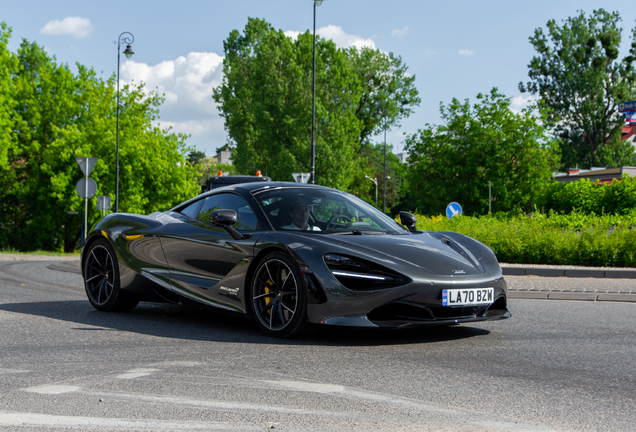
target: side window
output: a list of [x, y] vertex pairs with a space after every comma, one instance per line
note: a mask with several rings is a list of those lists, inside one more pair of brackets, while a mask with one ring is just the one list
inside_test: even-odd
[[189, 205], [185, 208], [179, 212], [190, 217], [194, 219], [196, 218], [198, 213], [198, 209], [201, 203], [201, 199]]
[[243, 197], [233, 194], [226, 193], [222, 194], [218, 194], [208, 197], [204, 202], [196, 218], [201, 221], [207, 223], [213, 211], [221, 209], [231, 209], [237, 212], [237, 222], [232, 226], [237, 230], [247, 230], [252, 231], [262, 229], [252, 209]]

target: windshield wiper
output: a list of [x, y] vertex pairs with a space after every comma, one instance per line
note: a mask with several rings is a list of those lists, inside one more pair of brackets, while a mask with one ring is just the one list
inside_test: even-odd
[[378, 231], [363, 231], [359, 230], [355, 229], [357, 230], [347, 231], [335, 231], [323, 232], [327, 235], [387, 235], [387, 233], [386, 232]]

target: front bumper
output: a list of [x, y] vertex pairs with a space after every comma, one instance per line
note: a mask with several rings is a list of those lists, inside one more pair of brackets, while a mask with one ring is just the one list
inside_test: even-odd
[[[327, 301], [321, 304], [308, 304], [309, 321], [321, 324], [358, 327], [372, 327], [395, 328], [435, 325], [444, 325], [505, 319], [511, 316], [507, 306], [507, 287], [503, 277], [488, 281], [461, 281], [461, 283], [413, 283], [406, 286], [380, 291], [359, 292], [334, 295], [327, 294]], [[494, 301], [489, 305], [451, 307], [442, 305], [442, 290], [447, 289], [463, 288], [494, 288]]]

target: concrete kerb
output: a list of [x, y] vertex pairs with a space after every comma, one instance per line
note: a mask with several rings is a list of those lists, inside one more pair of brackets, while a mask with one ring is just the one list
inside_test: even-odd
[[636, 279], [636, 268], [618, 268], [586, 267], [564, 266], [536, 265], [502, 264], [501, 265], [504, 276], [528, 276], [551, 277], [584, 278], [602, 278], [625, 279]]

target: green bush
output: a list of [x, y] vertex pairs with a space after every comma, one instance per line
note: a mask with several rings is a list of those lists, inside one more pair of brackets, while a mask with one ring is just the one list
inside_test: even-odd
[[449, 220], [444, 216], [429, 217], [416, 215], [418, 229], [436, 231], [454, 231], [470, 236], [488, 245], [495, 253], [501, 262], [510, 263], [626, 267], [636, 267], [636, 208], [623, 215], [605, 215], [585, 214], [580, 211], [574, 211], [570, 214], [558, 214], [552, 211], [546, 214], [538, 212], [532, 215], [514, 215], [501, 213], [478, 217], [460, 216]]
[[621, 180], [610, 183], [591, 182], [588, 178], [566, 183], [554, 182], [547, 187], [539, 201], [539, 207], [544, 211], [553, 210], [560, 213], [569, 213], [578, 210], [584, 213], [607, 214], [623, 214], [636, 207], [636, 178], [624, 174]]

